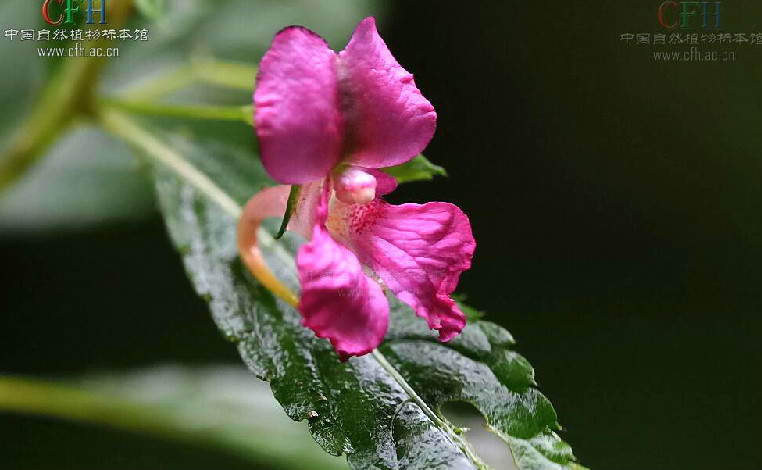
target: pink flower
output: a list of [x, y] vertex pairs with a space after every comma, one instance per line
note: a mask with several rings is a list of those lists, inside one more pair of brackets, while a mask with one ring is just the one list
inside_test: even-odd
[[[296, 262], [303, 292], [297, 306], [305, 324], [319, 337], [329, 339], [342, 360], [368, 353], [380, 344], [388, 327], [389, 309], [382, 285], [391, 290], [447, 342], [465, 327], [465, 317], [451, 297], [461, 273], [469, 268], [475, 245], [468, 218], [454, 204], [440, 203], [390, 205], [379, 197], [396, 189], [397, 180], [377, 169], [407, 162], [423, 150], [432, 137], [436, 127], [436, 112], [416, 87], [413, 77], [398, 64], [377, 32], [373, 17], [362, 20], [346, 48], [337, 55], [322, 38], [304, 27], [289, 27], [279, 32], [261, 62], [254, 95], [255, 111], [254, 119], [264, 167], [273, 178], [281, 183], [302, 185], [289, 227], [310, 240], [299, 249]], [[290, 186], [280, 186], [263, 190], [250, 200], [239, 227], [239, 246], [245, 262], [252, 256], [252, 231], [264, 217], [283, 215]]]

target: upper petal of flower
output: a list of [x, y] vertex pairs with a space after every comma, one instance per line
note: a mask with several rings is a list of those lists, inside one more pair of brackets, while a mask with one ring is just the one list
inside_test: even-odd
[[324, 226], [315, 226], [311, 241], [300, 248], [297, 257], [297, 265], [302, 291], [301, 298], [297, 308], [303, 317], [303, 324], [313, 330], [319, 338], [328, 338], [342, 360], [368, 353], [380, 344], [386, 332], [389, 318], [389, 306], [382, 290], [376, 282], [367, 277], [355, 255], [346, 248], [336, 243]]
[[476, 245], [467, 216], [455, 205], [439, 202], [432, 202], [421, 205], [409, 203], [395, 206], [378, 199], [372, 203], [364, 205], [335, 203], [329, 218], [329, 228], [339, 226], [336, 219], [343, 219], [342, 229], [333, 234], [356, 253], [360, 261], [372, 269], [398, 298], [412, 307], [418, 315], [426, 319], [430, 328], [439, 330], [441, 341], [447, 341], [457, 335], [465, 325], [465, 317], [450, 296], [457, 285], [460, 273], [470, 268], [472, 256]]
[[423, 97], [416, 86], [412, 75], [399, 65], [388, 49], [382, 38], [378, 35], [374, 18], [368, 17], [359, 24], [348, 45], [339, 55], [339, 71], [342, 109], [347, 123], [347, 149], [350, 153], [349, 163], [368, 168], [380, 168], [396, 165], [412, 159], [426, 147], [433, 136], [436, 126], [436, 114], [430, 102]]
[[336, 66], [337, 57], [321, 37], [306, 28], [293, 26], [286, 28], [276, 35], [270, 48], [260, 63], [254, 95], [255, 112], [254, 119], [256, 132], [259, 139], [263, 165], [273, 179], [285, 184], [298, 184], [319, 179], [327, 175], [340, 159], [343, 142], [343, 127], [341, 114], [338, 105], [338, 96]]

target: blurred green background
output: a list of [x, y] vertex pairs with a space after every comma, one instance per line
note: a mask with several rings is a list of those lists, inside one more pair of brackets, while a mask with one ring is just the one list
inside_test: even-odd
[[[393, 202], [445, 200], [458, 204], [471, 218], [478, 246], [472, 270], [464, 275], [458, 291], [517, 337], [519, 350], [536, 368], [540, 388], [556, 406], [567, 439], [584, 465], [602, 469], [749, 469], [762, 467], [761, 249], [762, 47], [736, 44], [733, 63], [655, 63], [648, 47], [621, 44], [621, 33], [662, 32], [657, 20], [658, 2], [493, 2], [469, 9], [461, 2], [227, 2], [200, 12], [190, 41], [177, 48], [224, 48], [229, 59], [257, 62], [275, 31], [294, 22], [313, 28], [341, 50], [361, 17], [378, 14], [382, 37], [437, 109], [440, 124], [426, 156], [449, 171], [450, 178], [404, 186], [392, 195]], [[202, 301], [195, 296], [153, 206], [150, 190], [126, 156], [113, 149], [108, 161], [78, 180], [78, 165], [92, 166], [89, 144], [102, 137], [85, 133], [55, 146], [56, 158], [41, 163], [0, 204], [0, 373], [49, 377], [135, 369], [159, 363], [240, 364], [233, 347], [219, 336]], [[250, 461], [216, 450], [92, 426], [0, 413], [0, 468], [256, 468]], [[39, 88], [44, 63], [33, 52], [2, 39], [2, 134], [5, 138]], [[723, 1], [724, 30], [732, 32], [762, 32], [762, 5], [759, 1]], [[40, 21], [37, 2], [8, 1], [0, 4], [2, 30]], [[156, 31], [178, 28], [174, 18], [165, 18]], [[5, 92], [15, 87], [25, 90], [19, 95]], [[249, 42], [237, 42], [239, 29]]]

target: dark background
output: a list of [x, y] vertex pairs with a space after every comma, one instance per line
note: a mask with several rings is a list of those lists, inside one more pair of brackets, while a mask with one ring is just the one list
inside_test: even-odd
[[[426, 156], [447, 168], [451, 178], [401, 187], [392, 200], [445, 200], [457, 203], [470, 216], [479, 245], [472, 270], [463, 276], [459, 292], [518, 337], [518, 348], [536, 367], [540, 387], [551, 399], [566, 430], [562, 433], [584, 465], [601, 469], [749, 469], [762, 467], [761, 391], [760, 157], [762, 153], [762, 48], [730, 45], [737, 55], [734, 63], [664, 63], [652, 61], [650, 48], [621, 44], [620, 33], [662, 32], [655, 16], [659, 2], [556, 2], [495, 2], [471, 10], [462, 3], [398, 2], [393, 4], [380, 30], [397, 59], [416, 75], [416, 81], [439, 112], [439, 128]], [[0, 371], [54, 375], [168, 362], [200, 363], [238, 360], [233, 349], [217, 334], [204, 305], [193, 293], [157, 217], [141, 225], [121, 225], [51, 237], [7, 237], [0, 239]], [[3, 461], [27, 468], [49, 467], [53, 451], [57, 468], [247, 468], [248, 464], [224, 455], [127, 434], [45, 420], [2, 416], [0, 431], [7, 448]], [[762, 31], [762, 3], [724, 1], [724, 30], [734, 32]], [[87, 440], [90, 453], [76, 451]]]
[[[760, 184], [762, 148], [762, 57], [759, 50], [739, 49], [735, 63], [654, 63], [649, 49], [619, 43], [620, 33], [660, 32], [656, 2], [491, 2], [481, 9], [439, 9], [426, 2], [407, 2], [397, 10], [387, 35], [391, 48], [415, 76], [437, 109], [440, 125], [426, 154], [454, 175], [432, 186], [406, 186], [396, 196], [399, 200], [437, 198], [456, 201], [471, 218], [478, 244], [473, 270], [463, 278], [460, 289], [518, 337], [518, 348], [536, 368], [541, 389], [551, 398], [577, 456], [588, 466], [601, 469], [762, 468], [762, 388], [760, 238]], [[730, 32], [761, 29], [762, 3], [725, 1], [724, 28]]]

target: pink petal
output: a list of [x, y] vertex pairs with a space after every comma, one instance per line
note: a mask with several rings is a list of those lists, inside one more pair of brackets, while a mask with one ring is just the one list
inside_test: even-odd
[[398, 186], [398, 182], [396, 178], [382, 171], [374, 169], [365, 169], [365, 171], [374, 176], [376, 180], [376, 197], [380, 197], [390, 193], [394, 191]]
[[256, 133], [259, 139], [263, 165], [273, 179], [285, 184], [298, 184], [323, 178], [340, 159], [343, 136], [342, 118], [337, 104], [338, 98], [336, 68], [336, 55], [318, 35], [303, 27], [288, 27], [276, 35], [270, 48], [260, 63], [254, 95], [255, 113], [254, 117]]
[[[441, 341], [449, 341], [465, 327], [465, 317], [450, 296], [457, 285], [460, 273], [470, 268], [472, 256], [476, 245], [467, 216], [454, 205], [440, 202], [431, 202], [423, 205], [413, 204], [391, 205], [379, 199], [367, 205], [345, 205], [336, 209], [346, 224], [341, 235], [346, 238], [346, 243], [357, 255], [361, 262], [372, 269], [398, 298], [412, 307], [417, 315], [426, 319], [430, 328], [439, 330]], [[338, 217], [332, 213], [331, 218]]]
[[346, 360], [351, 356], [359, 356], [370, 352], [380, 344], [387, 330], [389, 314], [388, 303], [379, 285], [365, 275], [359, 262], [354, 254], [334, 241], [324, 226], [317, 225], [314, 229], [311, 241], [300, 248], [297, 257], [297, 264], [302, 290], [301, 298], [297, 308], [303, 317], [303, 324], [313, 330], [319, 338], [328, 338], [342, 361]]
[[436, 127], [436, 114], [432, 105], [421, 94], [416, 86], [412, 75], [399, 65], [376, 30], [375, 20], [370, 16], [359, 24], [348, 45], [339, 55], [340, 85], [342, 89], [342, 104], [346, 122], [352, 125], [347, 129], [351, 155], [350, 162], [359, 166], [370, 168], [388, 167], [408, 161], [418, 154], [427, 146], [433, 135]]

